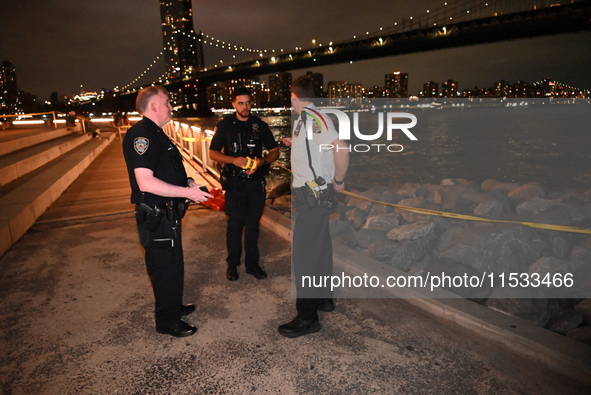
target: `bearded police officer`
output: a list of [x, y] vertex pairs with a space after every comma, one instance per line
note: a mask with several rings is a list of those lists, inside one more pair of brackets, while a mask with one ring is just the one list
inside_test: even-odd
[[123, 149], [132, 190], [131, 203], [136, 204], [136, 220], [141, 244], [145, 250], [145, 260], [155, 297], [155, 312], [156, 330], [160, 333], [181, 337], [193, 335], [197, 331], [196, 327], [181, 320], [181, 316], [191, 314], [196, 308], [191, 304], [183, 304], [184, 265], [181, 234], [181, 221], [189, 200], [199, 203], [212, 196], [202, 190], [191, 178], [187, 178], [181, 154], [161, 128], [170, 121], [172, 108], [169, 101], [168, 92], [162, 86], [154, 86], [140, 90], [136, 100], [136, 108], [144, 118], [130, 128], [123, 141]]
[[[258, 117], [251, 114], [252, 94], [247, 88], [236, 88], [232, 95], [232, 104], [236, 112], [219, 122], [210, 146], [210, 158], [224, 165], [222, 176], [222, 186], [226, 191], [225, 211], [228, 217], [226, 241], [228, 254], [226, 276], [228, 280], [234, 281], [239, 279], [237, 268], [240, 264], [242, 248], [241, 238], [244, 229], [245, 259], [246, 272], [258, 279], [265, 279], [268, 274], [259, 266], [259, 253], [258, 246], [259, 224], [265, 204], [266, 192], [264, 175], [268, 172], [268, 165], [279, 157], [278, 145], [267, 124]], [[263, 147], [269, 152], [263, 157]]]

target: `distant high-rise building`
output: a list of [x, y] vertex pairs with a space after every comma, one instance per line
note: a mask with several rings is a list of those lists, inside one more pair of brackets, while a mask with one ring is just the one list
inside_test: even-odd
[[346, 90], [346, 86], [347, 82], [345, 81], [331, 81], [328, 83], [328, 87], [327, 94], [329, 99], [333, 99], [340, 98], [344, 97]]
[[433, 81], [428, 81], [427, 83], [423, 84], [422, 98], [423, 97], [433, 97], [433, 98], [438, 96], [438, 83]]
[[312, 79], [314, 89], [315, 97], [318, 98], [324, 97], [323, 77], [323, 73], [314, 73], [309, 71], [305, 74]]
[[353, 83], [348, 83], [344, 81], [330, 81], [328, 87], [328, 97], [332, 99], [337, 98], [343, 98], [356, 99], [361, 98], [365, 95], [365, 90], [361, 84]]
[[369, 98], [383, 98], [387, 97], [387, 95], [385, 89], [376, 85], [373, 86], [373, 87], [367, 90], [366, 91], [366, 97]]
[[512, 95], [511, 88], [510, 84], [506, 81], [504, 80], [500, 80], [502, 81], [497, 82], [494, 87], [494, 95], [498, 97], [511, 97]]
[[385, 88], [388, 97], [408, 97], [408, 74], [398, 71], [385, 75]]
[[519, 80], [513, 84], [513, 88], [512, 89], [514, 98], [515, 97], [530, 97], [532, 94], [532, 90], [531, 86], [527, 83], [521, 80]]
[[15, 114], [19, 109], [19, 93], [16, 76], [16, 71], [11, 61], [3, 61], [0, 67], [0, 113], [11, 114]]
[[458, 94], [458, 82], [450, 79], [449, 80], [442, 82], [441, 89], [441, 96], [444, 97], [448, 97], [453, 98], [458, 97], [457, 92]]
[[204, 60], [202, 46], [201, 33], [196, 34], [194, 30], [191, 0], [161, 0], [160, 5], [164, 51], [166, 58], [167, 78], [176, 78], [184, 76], [200, 70], [204, 67]]
[[281, 72], [269, 76], [269, 100], [271, 106], [282, 107], [291, 107], [290, 92], [292, 80], [292, 74], [288, 72]]

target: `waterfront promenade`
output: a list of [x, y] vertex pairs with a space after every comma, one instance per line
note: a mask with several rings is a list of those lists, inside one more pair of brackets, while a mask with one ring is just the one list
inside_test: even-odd
[[198, 303], [197, 312], [186, 318], [200, 328], [196, 335], [181, 339], [155, 333], [153, 322], [153, 298], [129, 202], [129, 188], [119, 140], [115, 139], [1, 260], [0, 293], [3, 302], [0, 317], [0, 386], [2, 394], [226, 394], [370, 394], [491, 394], [576, 394], [590, 391], [584, 385], [474, 335], [459, 326], [443, 323], [399, 299], [338, 299], [336, 311], [321, 315], [322, 332], [296, 339], [285, 339], [277, 333], [277, 326], [294, 317], [294, 302], [290, 293], [290, 244], [265, 228], [261, 233], [262, 264], [270, 278], [259, 281], [240, 270], [240, 281], [228, 282], [225, 278], [225, 215], [193, 204], [183, 223], [186, 269], [185, 301]]

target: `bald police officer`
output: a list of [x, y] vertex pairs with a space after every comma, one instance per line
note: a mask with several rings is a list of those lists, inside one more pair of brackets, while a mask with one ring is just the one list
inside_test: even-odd
[[144, 118], [130, 128], [123, 141], [123, 149], [132, 190], [131, 203], [136, 205], [136, 220], [140, 241], [145, 250], [145, 260], [155, 297], [155, 319], [157, 332], [178, 337], [191, 336], [197, 331], [196, 327], [181, 320], [182, 316], [190, 314], [196, 309], [193, 304], [183, 304], [184, 265], [181, 234], [181, 221], [189, 200], [199, 203], [212, 196], [202, 190], [192, 179], [187, 177], [180, 152], [161, 128], [171, 120], [171, 108], [167, 90], [159, 85], [140, 90], [136, 100], [136, 108]]

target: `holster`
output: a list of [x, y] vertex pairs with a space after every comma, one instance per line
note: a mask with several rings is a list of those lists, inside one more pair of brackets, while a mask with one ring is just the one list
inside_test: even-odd
[[146, 228], [151, 232], [155, 232], [158, 228], [162, 220], [163, 215], [163, 211], [159, 207], [155, 206], [150, 206], [143, 202], [136, 205], [136, 210], [141, 213], [140, 222], [142, 223], [146, 223]]
[[335, 193], [334, 186], [329, 183], [325, 189], [313, 189], [307, 184], [293, 190], [293, 194], [296, 201], [309, 207], [321, 207], [329, 209], [335, 208], [338, 204], [335, 198]]

